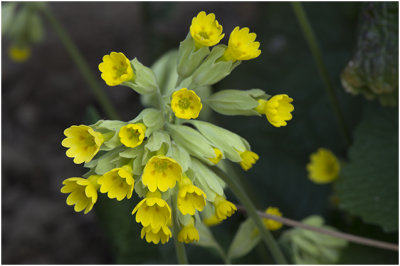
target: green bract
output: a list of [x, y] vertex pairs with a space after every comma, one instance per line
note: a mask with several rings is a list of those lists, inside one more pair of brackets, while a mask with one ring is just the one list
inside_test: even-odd
[[199, 49], [196, 49], [194, 40], [189, 33], [185, 40], [180, 43], [178, 58], [177, 62], [177, 71], [180, 77], [184, 79], [191, 75], [198, 67], [202, 62], [205, 57], [211, 52], [208, 47], [204, 46]]

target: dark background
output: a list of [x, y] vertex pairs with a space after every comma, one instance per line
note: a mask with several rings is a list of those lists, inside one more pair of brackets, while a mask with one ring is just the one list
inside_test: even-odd
[[[150, 66], [162, 54], [177, 47], [187, 34], [192, 19], [199, 11], [214, 12], [225, 33], [224, 44], [235, 26], [249, 27], [252, 32], [256, 32], [262, 54], [255, 60], [245, 62], [223, 81], [215, 85], [215, 89], [239, 89], [262, 88], [269, 94], [288, 93], [294, 100], [294, 117], [287, 127], [277, 129], [268, 124], [265, 118], [214, 116], [218, 123], [248, 139], [254, 151], [260, 155], [260, 159], [253, 169], [246, 173], [247, 188], [259, 209], [265, 209], [268, 205], [278, 206], [286, 217], [299, 220], [313, 214], [323, 215], [328, 223], [342, 230], [380, 239], [394, 239], [393, 235], [386, 234], [378, 227], [367, 225], [354, 217], [349, 218], [335, 207], [330, 185], [316, 185], [308, 180], [305, 168], [310, 154], [320, 147], [330, 148], [338, 157], [345, 157], [346, 150], [322, 83], [305, 40], [289, 3], [260, 2], [256, 3], [200, 2], [183, 3], [175, 2], [57, 3], [48, 3], [77, 45], [123, 120], [130, 120], [142, 110], [138, 95], [126, 86], [107, 87], [101, 79], [97, 67], [104, 55], [114, 51], [121, 51], [129, 58], [137, 57], [143, 64]], [[90, 214], [76, 213], [65, 203], [66, 195], [60, 193], [63, 179], [83, 175], [84, 169], [65, 156], [65, 150], [61, 145], [64, 129], [72, 125], [85, 123], [89, 106], [96, 108], [105, 117], [82, 76], [46, 20], [46, 36], [43, 42], [33, 47], [31, 59], [19, 65], [7, 57], [8, 39], [2, 40], [2, 263], [13, 264], [130, 263], [176, 263], [172, 241], [164, 246], [155, 246], [140, 239], [140, 230], [130, 213], [137, 199], [120, 203], [102, 197]], [[365, 98], [355, 97], [344, 92], [339, 79], [340, 73], [354, 52], [359, 11], [362, 3], [303, 3], [314, 28], [344, 113], [347, 126], [353, 131], [360, 117]], [[397, 254], [351, 244], [343, 254], [341, 263], [397, 263]], [[244, 215], [237, 214], [214, 229], [216, 236], [226, 250]], [[223, 263], [214, 253], [202, 248], [188, 246], [189, 263]], [[260, 244], [251, 254], [234, 262], [245, 263], [272, 263], [271, 259]], [[229, 192], [230, 201], [237, 202]]]

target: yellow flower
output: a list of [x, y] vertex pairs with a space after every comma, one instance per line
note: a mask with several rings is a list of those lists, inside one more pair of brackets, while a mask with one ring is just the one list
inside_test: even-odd
[[202, 107], [201, 99], [197, 95], [193, 90], [187, 90], [187, 88], [183, 88], [177, 91], [172, 94], [171, 107], [176, 117], [184, 119], [194, 119], [198, 117]]
[[228, 201], [223, 197], [218, 195], [217, 194], [213, 203], [215, 208], [215, 213], [217, 218], [222, 221], [234, 214], [237, 209], [235, 205], [232, 203]]
[[194, 220], [195, 219], [191, 218], [191, 222], [188, 225], [184, 226], [178, 234], [178, 241], [186, 243], [186, 244], [191, 243], [195, 241], [198, 242], [199, 240], [199, 233], [195, 226], [194, 225]]
[[199, 188], [193, 185], [189, 178], [184, 177], [180, 185], [178, 194], [177, 201], [178, 208], [183, 215], [189, 214], [194, 216], [196, 210], [201, 211], [203, 210], [206, 203], [206, 196], [204, 192]]
[[27, 60], [30, 56], [31, 55], [31, 51], [29, 47], [25, 47], [11, 46], [8, 51], [11, 59], [16, 62], [23, 62]]
[[145, 238], [148, 243], [152, 243], [157, 244], [161, 241], [162, 245], [163, 244], [167, 243], [172, 235], [171, 231], [167, 225], [162, 225], [158, 230], [154, 231], [151, 226], [143, 227], [141, 231], [141, 239]]
[[182, 174], [182, 169], [180, 165], [173, 159], [162, 155], [158, 155], [152, 157], [147, 163], [143, 171], [142, 180], [143, 184], [148, 187], [149, 191], [153, 192], [158, 189], [163, 192], [167, 191], [169, 188], [173, 188], [176, 184], [176, 181], [180, 181]]
[[319, 148], [316, 153], [311, 154], [310, 159], [310, 163], [306, 167], [308, 171], [308, 176], [310, 180], [318, 184], [325, 184], [334, 181], [338, 176], [340, 169], [340, 165], [335, 155], [330, 151], [324, 148]]
[[245, 151], [240, 153], [240, 156], [242, 160], [240, 163], [241, 166], [243, 170], [247, 171], [248, 170], [254, 165], [259, 158], [259, 156], [255, 153], [251, 151], [247, 150]]
[[169, 206], [166, 201], [161, 198], [161, 193], [157, 191], [158, 192], [148, 192], [146, 196], [143, 200], [139, 202], [132, 212], [132, 215], [137, 212], [136, 217], [136, 222], [141, 223], [145, 227], [151, 226], [153, 232], [157, 232], [161, 227], [166, 225], [170, 223], [171, 217], [171, 210]]
[[91, 161], [93, 157], [97, 154], [104, 140], [103, 134], [94, 131], [91, 127], [84, 125], [79, 126], [72, 126], [64, 131], [66, 138], [62, 142], [62, 146], [69, 148], [66, 152], [67, 157], [74, 158], [74, 163], [78, 164]]
[[101, 176], [98, 181], [98, 184], [100, 184], [100, 193], [108, 193], [108, 197], [111, 199], [116, 198], [119, 202], [126, 197], [126, 198], [130, 199], [132, 195], [134, 187], [134, 179], [132, 173], [132, 167], [127, 165], [120, 168], [113, 169]]
[[[272, 231], [280, 229], [283, 225], [283, 224], [274, 220], [270, 219], [263, 219], [263, 222], [266, 227], [270, 230]], [[282, 214], [278, 208], [272, 207], [268, 207], [265, 211], [266, 214], [269, 214], [282, 217]]]
[[121, 143], [128, 147], [133, 148], [138, 146], [142, 143], [145, 136], [145, 134], [146, 128], [144, 124], [140, 123], [136, 124], [129, 124], [120, 128], [119, 135], [119, 136]]
[[216, 157], [212, 158], [208, 158], [208, 160], [215, 164], [218, 164], [221, 159], [222, 159], [223, 155], [221, 151], [222, 150], [220, 150], [217, 148], [213, 148], [214, 151], [216, 155]]
[[222, 34], [222, 27], [215, 18], [215, 14], [211, 13], [207, 15], [203, 10], [197, 16], [193, 18], [192, 23], [190, 27], [190, 33], [195, 42], [196, 47], [207, 46], [213, 46], [219, 43], [222, 38], [223, 38], [225, 34]]
[[133, 80], [135, 79], [135, 75], [132, 67], [130, 62], [123, 53], [118, 52], [111, 52], [111, 54], [103, 56], [103, 62], [99, 64], [98, 68], [102, 72], [101, 76], [108, 86], [115, 86], [120, 84], [126, 81]]
[[[264, 113], [267, 119], [273, 126], [277, 127], [286, 126], [288, 121], [292, 119], [291, 113], [294, 109], [294, 106], [290, 103], [294, 100], [285, 94], [279, 94], [281, 95], [276, 95], [271, 98], [265, 102], [261, 102], [259, 106], [264, 104]], [[262, 106], [257, 109], [261, 112]]]
[[256, 33], [249, 33], [249, 28], [246, 27], [241, 29], [237, 26], [232, 32], [229, 39], [228, 46], [221, 60], [227, 61], [232, 60], [230, 61], [243, 60], [248, 60], [253, 59], [257, 57], [261, 54], [261, 50], [259, 50], [260, 43], [255, 41], [256, 37]]
[[215, 213], [211, 216], [203, 219], [203, 223], [208, 226], [213, 226], [221, 223], [222, 221], [222, 220], [217, 218], [216, 214]]
[[85, 209], [85, 214], [92, 210], [93, 207], [97, 200], [98, 195], [97, 194], [97, 190], [99, 186], [97, 183], [97, 179], [101, 176], [95, 175], [91, 175], [88, 179], [77, 177], [72, 177], [67, 179], [62, 182], [64, 186], [60, 189], [62, 193], [70, 193], [66, 201], [67, 205], [75, 205], [74, 209], [77, 213]]

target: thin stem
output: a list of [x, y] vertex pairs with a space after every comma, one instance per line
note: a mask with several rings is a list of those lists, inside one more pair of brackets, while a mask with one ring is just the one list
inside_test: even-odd
[[172, 226], [173, 233], [172, 231], [173, 236], [176, 254], [178, 263], [181, 264], [188, 264], [188, 260], [187, 258], [184, 244], [178, 241], [178, 235], [179, 231], [177, 215], [177, 210], [176, 199], [172, 199], [171, 202], [172, 208], [173, 228]]
[[[335, 237], [347, 240], [351, 242], [374, 247], [391, 250], [398, 251], [398, 246], [394, 244], [386, 242], [371, 239], [345, 233], [334, 231], [312, 226], [293, 220], [283, 217], [276, 216], [259, 211], [256, 211], [260, 217], [271, 219], [282, 223], [289, 226], [297, 227], [308, 230], [323, 234], [329, 235]], [[247, 212], [246, 208], [243, 206], [237, 206], [238, 211]]]
[[242, 204], [246, 207], [249, 215], [254, 222], [256, 226], [257, 226], [262, 238], [269, 249], [276, 262], [279, 264], [287, 264], [286, 260], [284, 256], [277, 243], [258, 215], [257, 210], [254, 205], [246, 194], [237, 182], [229, 177], [220, 169], [214, 166], [210, 168], [218, 174], [229, 187]]
[[317, 66], [320, 76], [324, 84], [334, 112], [336, 116], [342, 134], [345, 140], [347, 146], [349, 146], [351, 142], [351, 138], [345, 123], [344, 120], [343, 114], [341, 111], [339, 103], [337, 98], [325, 64], [323, 60], [322, 54], [318, 44], [317, 40], [301, 3], [299, 2], [292, 2], [292, 6], [304, 35], [307, 41], [315, 62]]
[[113, 106], [102, 89], [93, 73], [86, 62], [78, 49], [60, 23], [54, 15], [49, 7], [46, 5], [41, 9], [44, 15], [48, 20], [53, 29], [57, 34], [64, 46], [67, 51], [72, 58], [75, 63], [91, 89], [96, 99], [99, 103], [103, 109], [106, 115], [111, 119], [118, 119], [118, 114]]

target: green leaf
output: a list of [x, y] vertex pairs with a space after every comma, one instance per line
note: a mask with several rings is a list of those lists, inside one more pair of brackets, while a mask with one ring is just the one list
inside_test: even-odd
[[30, 39], [33, 41], [31, 42], [37, 43], [43, 40], [44, 34], [43, 25], [40, 16], [36, 13], [32, 12], [29, 18], [29, 26], [28, 24], [29, 29]]
[[257, 229], [256, 228], [253, 221], [250, 219], [248, 219], [242, 223], [239, 228], [230, 246], [227, 257], [230, 260], [244, 256], [250, 252], [259, 242], [261, 239]]
[[223, 196], [223, 188], [218, 180], [221, 177], [219, 177], [211, 170], [205, 165], [201, 162], [194, 158], [193, 157], [192, 162], [190, 167], [195, 173], [195, 174], [199, 180], [204, 180], [210, 188], [218, 194]]
[[7, 33], [9, 29], [12, 25], [13, 20], [15, 15], [15, 10], [18, 3], [12, 2], [8, 3], [6, 3], [2, 4], [2, 35], [7, 34]]
[[397, 109], [385, 108], [369, 105], [365, 113], [364, 118], [355, 130], [354, 139], [354, 143], [349, 150], [349, 162], [343, 164], [340, 176], [335, 187], [339, 201], [340, 207], [355, 215], [361, 216], [365, 222], [382, 226], [385, 231], [393, 231], [398, 230], [398, 118]]
[[168, 133], [164, 131], [156, 131], [158, 132], [154, 132], [148, 140], [146, 145], [145, 146], [147, 149], [154, 152], [154, 151], [158, 151], [164, 143], [166, 144], [168, 148], [171, 146], [171, 142], [170, 137]]

